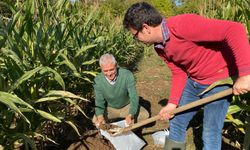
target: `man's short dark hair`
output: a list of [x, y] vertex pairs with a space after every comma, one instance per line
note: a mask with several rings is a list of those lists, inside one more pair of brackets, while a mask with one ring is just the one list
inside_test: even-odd
[[159, 25], [162, 21], [162, 17], [160, 13], [152, 6], [149, 4], [145, 2], [138, 2], [140, 3], [136, 3], [131, 6], [130, 7], [127, 11], [124, 18], [123, 24], [126, 29], [132, 28], [136, 30], [141, 31], [143, 27], [142, 26], [144, 23], [150, 26], [152, 26], [154, 27]]

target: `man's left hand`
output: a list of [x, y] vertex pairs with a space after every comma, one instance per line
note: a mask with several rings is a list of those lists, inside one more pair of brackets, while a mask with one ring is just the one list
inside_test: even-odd
[[250, 91], [250, 75], [244, 75], [246, 76], [238, 77], [238, 78], [233, 86], [233, 94], [236, 95], [244, 94]]

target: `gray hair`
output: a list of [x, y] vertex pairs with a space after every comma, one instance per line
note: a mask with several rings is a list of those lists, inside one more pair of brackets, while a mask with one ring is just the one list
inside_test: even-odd
[[115, 64], [117, 63], [115, 57], [111, 54], [107, 53], [105, 54], [104, 54], [100, 57], [99, 62], [99, 64], [100, 66], [104, 64], [112, 64], [110, 63]]

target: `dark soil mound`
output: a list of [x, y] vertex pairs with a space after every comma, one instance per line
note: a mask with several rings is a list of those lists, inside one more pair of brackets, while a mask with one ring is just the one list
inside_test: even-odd
[[80, 141], [72, 143], [67, 149], [68, 150], [90, 150], [94, 149], [99, 150], [115, 150], [114, 146], [104, 137], [102, 136], [98, 130], [91, 130], [87, 132], [80, 138]]

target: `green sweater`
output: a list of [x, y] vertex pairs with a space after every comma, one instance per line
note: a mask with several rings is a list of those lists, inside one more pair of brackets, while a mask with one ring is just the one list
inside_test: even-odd
[[117, 77], [116, 82], [113, 86], [108, 82], [103, 73], [99, 73], [95, 78], [94, 81], [95, 81], [94, 85], [95, 97], [95, 112], [96, 116], [103, 115], [105, 108], [105, 102], [107, 102], [107, 106], [118, 109], [123, 107], [130, 103], [130, 105], [129, 114], [134, 115], [135, 115], [138, 109], [139, 99], [136, 90], [134, 78], [133, 73], [128, 70], [121, 68], [117, 68]]

